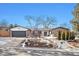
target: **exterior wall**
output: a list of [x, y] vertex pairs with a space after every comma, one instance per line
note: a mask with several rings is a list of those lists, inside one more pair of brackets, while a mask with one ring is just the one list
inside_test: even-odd
[[41, 35], [41, 31], [37, 30], [33, 30], [31, 34], [32, 34], [32, 37], [40, 37]]
[[47, 36], [50, 36], [51, 33], [50, 32], [52, 31], [48, 30], [41, 30], [42, 34], [41, 32], [41, 37], [42, 37], [46, 36], [44, 34], [46, 31], [47, 33], [46, 37]]
[[27, 30], [27, 37], [40, 37], [41, 35], [41, 31], [37, 30]]
[[29, 38], [30, 37], [32, 37], [32, 30], [28, 29], [26, 32], [27, 34], [25, 35]]

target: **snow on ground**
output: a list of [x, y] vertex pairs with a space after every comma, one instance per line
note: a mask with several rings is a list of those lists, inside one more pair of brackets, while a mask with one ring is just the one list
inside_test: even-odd
[[[16, 40], [18, 39], [14, 38], [16, 39], [12, 39], [8, 37], [9, 38], [0, 38], [1, 43], [0, 44], [0, 56], [25, 56], [23, 55], [28, 56], [79, 56], [79, 48], [55, 48], [57, 49], [49, 48], [41, 48], [27, 47], [23, 47], [25, 48], [16, 46], [23, 40], [24, 39], [25, 39], [24, 37], [21, 41], [21, 39]], [[4, 43], [5, 41], [6, 43], [2, 45], [2, 43]], [[60, 43], [57, 45], [62, 45]], [[53, 42], [56, 43], [56, 41]], [[64, 43], [67, 44], [67, 42]], [[65, 46], [64, 44], [63, 46]]]
[[16, 47], [12, 47], [8, 48], [4, 49], [5, 48], [1, 49], [0, 47], [0, 55], [5, 56], [79, 56], [79, 52], [74, 52], [70, 51], [72, 52], [66, 50], [60, 49], [54, 49], [40, 48], [32, 48], [26, 47], [28, 48]]

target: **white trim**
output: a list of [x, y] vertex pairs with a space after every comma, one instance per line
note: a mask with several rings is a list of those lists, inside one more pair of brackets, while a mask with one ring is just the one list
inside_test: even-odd
[[28, 29], [21, 27], [16, 27], [9, 30], [13, 31], [27, 31]]

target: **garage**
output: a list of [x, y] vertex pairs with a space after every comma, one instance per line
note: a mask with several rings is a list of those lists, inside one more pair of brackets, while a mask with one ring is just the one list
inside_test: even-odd
[[12, 37], [26, 37], [26, 31], [12, 31]]
[[21, 27], [14, 27], [16, 28], [12, 28], [10, 32], [12, 38], [13, 37], [26, 37], [27, 33], [26, 34], [27, 30], [28, 29]]

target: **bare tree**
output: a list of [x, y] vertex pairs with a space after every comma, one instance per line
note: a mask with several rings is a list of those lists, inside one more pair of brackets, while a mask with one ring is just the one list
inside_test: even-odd
[[28, 22], [30, 27], [32, 28], [33, 26], [34, 17], [32, 16], [25, 16], [25, 20]]
[[52, 28], [55, 24], [56, 26], [56, 21], [52, 16], [49, 16], [45, 17], [38, 17], [37, 23], [39, 28], [40, 24], [43, 28]]
[[60, 24], [60, 27], [69, 28], [69, 25], [66, 23], [62, 23], [64, 24]]
[[[54, 17], [50, 16], [44, 17], [40, 16], [35, 18], [31, 16], [26, 16], [26, 20], [27, 20], [31, 27], [36, 28], [41, 28], [39, 27], [46, 28], [52, 28], [55, 24], [56, 26], [56, 19], [55, 21]], [[33, 21], [33, 22], [32, 23], [32, 21]]]
[[44, 17], [40, 16], [38, 17], [37, 17], [35, 21], [36, 21], [35, 24], [35, 26], [33, 27], [38, 28], [42, 26], [44, 21]]
[[44, 28], [52, 28], [55, 24], [56, 26], [56, 21], [53, 17], [49, 16], [51, 17], [48, 16], [45, 21], [44, 24]]

